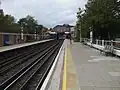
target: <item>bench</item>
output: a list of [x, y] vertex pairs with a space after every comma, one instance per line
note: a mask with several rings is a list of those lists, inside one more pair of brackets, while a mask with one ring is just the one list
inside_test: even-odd
[[104, 48], [103, 52], [104, 51], [106, 55], [113, 55], [114, 53], [114, 47], [110, 45], [106, 45], [105, 44]]
[[12, 42], [10, 41], [5, 41], [5, 45], [12, 45]]

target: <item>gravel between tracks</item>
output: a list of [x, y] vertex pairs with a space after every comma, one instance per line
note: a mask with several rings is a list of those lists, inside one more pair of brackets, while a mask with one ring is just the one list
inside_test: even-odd
[[[30, 57], [32, 58], [28, 58], [28, 59], [23, 62], [25, 63], [20, 63], [20, 64], [12, 68], [8, 71], [4, 73], [0, 74], [0, 83], [2, 83], [6, 80], [11, 76], [21, 69], [27, 65], [28, 65], [33, 61], [35, 60], [33, 58], [35, 57]], [[41, 53], [40, 53], [36, 55], [34, 56], [37, 57], [41, 55]], [[41, 47], [40, 45], [41, 48], [45, 48], [45, 45]], [[29, 57], [27, 56], [22, 58], [22, 59], [27, 58], [25, 57]], [[51, 44], [50, 43], [50, 45], [51, 45]], [[11, 65], [12, 65], [12, 64], [11, 63]], [[7, 67], [7, 66], [6, 65], [6, 67]], [[0, 70], [1, 70], [1, 69], [0, 68]]]

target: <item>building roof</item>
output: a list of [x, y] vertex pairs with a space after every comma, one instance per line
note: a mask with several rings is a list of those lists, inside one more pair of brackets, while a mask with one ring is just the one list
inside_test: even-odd
[[76, 27], [68, 24], [64, 24], [62, 25], [57, 25], [52, 29], [56, 28], [61, 27]]

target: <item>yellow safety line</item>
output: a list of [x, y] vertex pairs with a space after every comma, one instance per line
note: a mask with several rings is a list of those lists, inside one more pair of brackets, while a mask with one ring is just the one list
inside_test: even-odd
[[67, 65], [66, 67], [67, 63], [67, 49], [65, 49], [65, 54], [64, 61], [64, 65], [63, 76], [62, 89], [62, 90], [66, 90], [66, 84], [67, 86], [66, 81], [67, 73], [66, 75], [67, 71], [66, 73], [67, 69]]

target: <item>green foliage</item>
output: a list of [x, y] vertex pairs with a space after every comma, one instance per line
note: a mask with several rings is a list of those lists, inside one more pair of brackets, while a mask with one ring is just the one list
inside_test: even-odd
[[15, 22], [15, 18], [13, 16], [9, 15], [5, 15], [4, 17], [4, 21], [3, 25], [4, 23], [3, 28], [3, 32], [6, 32], [15, 33], [20, 31], [20, 28], [18, 24], [16, 23]]
[[36, 32], [38, 34], [40, 34], [43, 27], [43, 25], [39, 25], [37, 22], [37, 20], [33, 19], [35, 18], [29, 15], [24, 18], [21, 18], [18, 22], [21, 27], [23, 27], [24, 33], [34, 34]]
[[13, 16], [9, 15], [7, 15], [1, 14], [0, 17], [0, 32], [11, 32], [9, 33], [13, 32], [13, 33], [21, 31], [20, 30], [20, 28], [18, 24], [16, 23], [15, 22], [15, 18]]
[[29, 15], [24, 18], [22, 18], [17, 22], [19, 23], [22, 28], [23, 26], [24, 32], [25, 33], [30, 33], [31, 34], [35, 33], [35, 32], [37, 25], [37, 21], [33, 18], [35, 17], [33, 17]]
[[83, 37], [89, 37], [89, 32], [92, 30], [94, 34], [94, 38], [105, 39], [113, 39], [118, 36], [120, 35], [120, 11], [119, 6], [120, 8], [120, 2], [117, 0], [88, 0], [88, 3], [84, 6], [87, 7], [83, 10], [79, 9], [78, 13], [77, 14], [77, 18], [78, 18], [76, 26], [80, 28], [81, 26], [82, 34], [81, 32], [82, 36]]
[[[19, 19], [19, 20], [17, 23], [14, 17], [10, 15], [6, 14], [8, 15], [4, 15], [4, 13], [2, 14], [0, 14], [0, 32], [16, 33], [21, 33], [21, 28], [23, 27], [24, 34], [25, 33], [34, 34], [36, 32], [38, 34], [40, 34], [42, 29], [45, 27], [42, 25], [40, 25], [36, 22], [38, 21], [33, 18], [35, 17], [33, 17], [29, 15], [28, 15], [24, 18]], [[47, 29], [46, 26], [45, 29]]]

